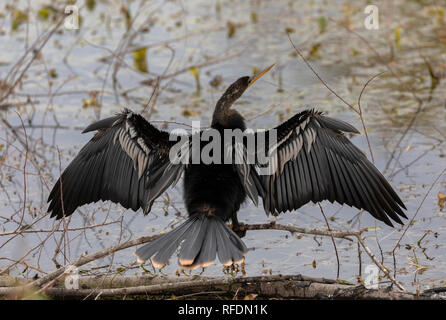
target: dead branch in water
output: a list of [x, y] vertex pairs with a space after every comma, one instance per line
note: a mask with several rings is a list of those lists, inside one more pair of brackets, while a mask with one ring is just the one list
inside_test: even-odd
[[[336, 280], [317, 278], [300, 275], [281, 275], [250, 277], [241, 277], [231, 278], [194, 276], [190, 277], [139, 276], [105, 275], [97, 276], [83, 276], [79, 278], [79, 289], [66, 289], [62, 280], [55, 281], [52, 287], [44, 290], [44, 294], [54, 298], [70, 298], [83, 299], [88, 298], [142, 296], [157, 298], [167, 297], [176, 299], [198, 295], [208, 298], [214, 298], [229, 297], [233, 298], [249, 296], [255, 298], [320, 299], [358, 299], [371, 300], [380, 299], [403, 300], [426, 299], [441, 299], [440, 295], [435, 292], [427, 292], [421, 295], [385, 289], [368, 289], [361, 285], [346, 284]], [[16, 284], [30, 283], [29, 280], [6, 277], [0, 277], [0, 296], [6, 296], [14, 298], [30, 297], [24, 286], [15, 288]]]

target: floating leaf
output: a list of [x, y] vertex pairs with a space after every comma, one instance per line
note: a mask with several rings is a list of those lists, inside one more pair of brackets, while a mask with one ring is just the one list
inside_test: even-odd
[[200, 77], [199, 76], [198, 69], [197, 67], [191, 67], [189, 70], [190, 73], [196, 78]]
[[251, 21], [254, 23], [257, 23], [258, 21], [258, 17], [257, 13], [253, 12], [252, 12], [250, 16], [251, 17]]
[[402, 29], [401, 27], [397, 27], [394, 29], [395, 45], [397, 49], [400, 49], [401, 47], [401, 35]]
[[315, 260], [313, 260], [312, 265], [313, 268], [316, 269], [317, 265]]
[[136, 49], [133, 51], [134, 67], [140, 71], [146, 73], [148, 72], [147, 60], [146, 57], [147, 50], [144, 46], [143, 48]]
[[321, 44], [319, 43], [315, 43], [317, 44], [314, 44], [309, 52], [308, 56], [309, 58], [313, 58], [316, 57], [319, 50], [321, 46]]
[[350, 51], [353, 56], [355, 56], [359, 54], [360, 52], [354, 48], [351, 48]]
[[58, 76], [58, 75], [55, 69], [54, 68], [49, 70], [49, 74], [51, 78], [57, 78]]
[[85, 99], [82, 99], [83, 106], [81, 107], [85, 108], [92, 107], [97, 107], [99, 106], [97, 98], [98, 94], [99, 96], [99, 91], [93, 91], [89, 92], [90, 99], [89, 100]]
[[22, 23], [26, 22], [28, 19], [28, 18], [27, 14], [19, 10], [15, 9], [12, 13], [11, 30], [16, 31]]
[[186, 108], [185, 110], [184, 108], [183, 114], [182, 112], [183, 116], [188, 117], [194, 117], [198, 115], [198, 112], [194, 110]]
[[39, 20], [46, 21], [49, 19], [51, 13], [49, 8], [47, 7], [45, 8], [43, 8], [38, 11], [38, 15], [37, 16]]
[[96, 1], [94, 0], [86, 0], [86, 5], [88, 9], [88, 10], [93, 11], [96, 5]]
[[285, 30], [285, 31], [287, 34], [291, 33], [295, 33], [295, 29], [290, 27], [286, 27]]
[[132, 21], [130, 11], [124, 6], [121, 7], [121, 12], [124, 16], [125, 18], [127, 31], [128, 30], [131, 28]]
[[191, 67], [189, 70], [190, 73], [194, 76], [196, 83], [196, 91], [199, 92], [200, 92], [201, 87], [200, 83], [199, 74], [199, 68], [195, 67]]
[[79, 12], [78, 17], [79, 30], [78, 28], [76, 31], [76, 32], [80, 32], [79, 31], [83, 23], [83, 18], [81, 14]]
[[98, 99], [92, 99], [86, 100], [88, 99], [82, 99], [82, 103], [83, 103], [82, 107], [85, 108], [87, 108], [93, 106], [97, 106], [98, 101], [96, 100]]
[[319, 17], [318, 21], [319, 27], [319, 33], [321, 34], [325, 32], [326, 30], [327, 25], [327, 21], [325, 17], [321, 16], [323, 17]]
[[228, 38], [232, 38], [234, 35], [236, 31], [236, 25], [233, 23], [229, 21], [227, 23], [228, 32], [227, 36]]
[[439, 204], [440, 208], [444, 208], [445, 207], [446, 199], [446, 195], [444, 193], [440, 192], [438, 194], [438, 206]]

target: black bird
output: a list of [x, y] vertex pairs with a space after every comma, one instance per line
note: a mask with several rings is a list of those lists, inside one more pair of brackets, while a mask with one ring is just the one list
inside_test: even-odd
[[[55, 185], [48, 198], [51, 217], [61, 218], [69, 216], [81, 205], [102, 200], [110, 200], [132, 210], [143, 209], [144, 214], [149, 213], [154, 200], [184, 175], [184, 200], [189, 217], [183, 224], [152, 242], [141, 247], [135, 253], [140, 262], [150, 258], [153, 266], [164, 266], [179, 247], [179, 265], [184, 268], [206, 267], [214, 262], [217, 255], [223, 265], [242, 262], [247, 252], [247, 248], [238, 235], [225, 224], [231, 219], [234, 230], [238, 231], [237, 211], [248, 196], [256, 205], [260, 196], [267, 214], [275, 214], [298, 209], [310, 201], [315, 203], [325, 200], [364, 209], [381, 221], [392, 227], [391, 219], [402, 224], [399, 216], [407, 218], [401, 208], [406, 209], [402, 201], [383, 176], [357, 147], [348, 140], [344, 133], [359, 133], [354, 127], [345, 122], [324, 116], [321, 112], [310, 110], [302, 111], [276, 127], [277, 139], [273, 146], [266, 145], [265, 150], [276, 150], [273, 159], [277, 169], [266, 175], [258, 174], [263, 165], [247, 163], [245, 157], [239, 164], [187, 164], [170, 160], [169, 154], [178, 141], [169, 141], [169, 133], [157, 129], [141, 116], [126, 109], [113, 117], [101, 120], [87, 127], [83, 132], [97, 131], [66, 169]], [[216, 104], [211, 127], [222, 133], [226, 129], [246, 129], [244, 118], [231, 107], [246, 89], [269, 70], [271, 66], [255, 76], [240, 78], [231, 84]], [[273, 132], [269, 130], [264, 134], [268, 136]], [[184, 153], [172, 152], [178, 156]]]

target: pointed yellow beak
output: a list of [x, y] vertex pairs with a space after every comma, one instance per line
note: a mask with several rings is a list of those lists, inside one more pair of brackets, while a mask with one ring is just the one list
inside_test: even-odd
[[249, 79], [249, 83], [248, 86], [250, 86], [256, 81], [269, 71], [275, 64], [272, 64], [272, 65], [268, 67], [262, 71], [257, 74], [253, 76]]

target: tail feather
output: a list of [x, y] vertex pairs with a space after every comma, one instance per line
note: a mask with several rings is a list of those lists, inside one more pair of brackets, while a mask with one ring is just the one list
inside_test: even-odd
[[225, 225], [223, 226], [225, 227], [224, 230], [226, 231], [227, 235], [234, 245], [245, 255], [248, 250], [248, 249], [244, 243], [240, 238], [235, 232]]
[[195, 259], [198, 255], [204, 243], [206, 243], [205, 238], [206, 237], [209, 219], [203, 218], [205, 219], [199, 219], [199, 222], [195, 223], [191, 233], [185, 240], [182, 245], [181, 250], [179, 256], [179, 265], [192, 265]]
[[243, 261], [245, 252], [241, 250], [241, 247], [246, 247], [237, 235], [230, 230], [225, 224], [217, 226], [217, 250], [220, 262], [225, 266], [230, 265], [233, 263], [240, 263]]
[[225, 224], [223, 220], [216, 216], [209, 216], [202, 214], [197, 214], [192, 216], [180, 226], [148, 244], [138, 249], [135, 253], [139, 261], [144, 261], [150, 258], [152, 263], [156, 267], [160, 267], [166, 265], [171, 257], [178, 247], [181, 247], [179, 255], [179, 263], [182, 268], [193, 269], [199, 267], [206, 267], [214, 263], [217, 255], [221, 263], [225, 265], [229, 265], [242, 262], [247, 252], [247, 248], [240, 238]]
[[194, 264], [199, 266], [206, 267], [212, 265], [215, 261], [217, 253], [216, 229], [217, 224], [211, 223], [207, 230], [208, 235], [207, 236], [210, 240], [203, 243], [203, 247], [202, 247], [198, 256]]
[[187, 236], [187, 235], [191, 233], [194, 225], [193, 221], [183, 230], [177, 233], [170, 232], [176, 237], [171, 240], [165, 238], [164, 245], [160, 247], [157, 253], [151, 259], [153, 266], [157, 267], [161, 267], [167, 264], [170, 258], [174, 253]]
[[185, 234], [194, 223], [196, 219], [188, 219], [187, 221], [175, 229], [165, 234], [159, 238], [140, 248], [138, 248], [134, 254], [137, 256], [139, 262], [143, 262], [150, 258], [156, 254], [154, 266], [161, 266], [166, 264], [171, 256], [175, 251], [182, 241], [184, 240]]

